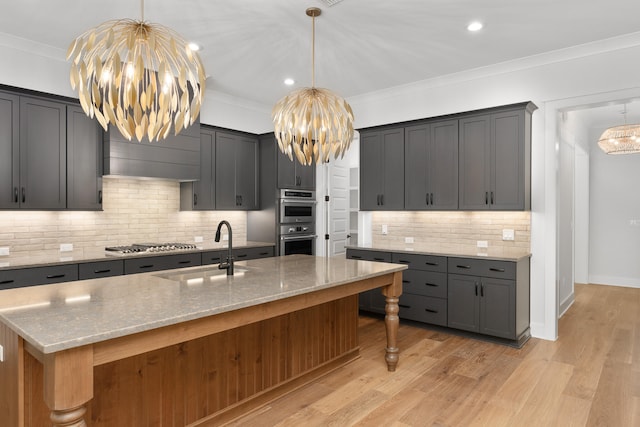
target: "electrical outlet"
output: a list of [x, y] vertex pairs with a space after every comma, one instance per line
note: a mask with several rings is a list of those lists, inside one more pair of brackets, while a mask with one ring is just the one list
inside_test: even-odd
[[515, 240], [515, 233], [513, 229], [503, 229], [502, 232], [502, 240], [507, 241], [511, 241]]
[[388, 226], [385, 224], [386, 225], [382, 225], [382, 233], [383, 235], [387, 235], [388, 233]]
[[203, 236], [195, 236], [194, 239], [195, 243], [202, 243], [204, 241]]
[[10, 248], [8, 247], [0, 247], [0, 256], [9, 256], [10, 254]]
[[414, 243], [414, 238], [412, 237], [405, 237], [405, 243]]
[[69, 243], [65, 244], [60, 244], [60, 252], [66, 252], [73, 251], [73, 244]]
[[221, 240], [225, 241], [228, 241], [229, 240], [229, 236], [230, 235], [226, 234], [224, 236], [223, 234], [223, 239]]
[[488, 248], [488, 242], [486, 241], [477, 241], [477, 247], [480, 248]]

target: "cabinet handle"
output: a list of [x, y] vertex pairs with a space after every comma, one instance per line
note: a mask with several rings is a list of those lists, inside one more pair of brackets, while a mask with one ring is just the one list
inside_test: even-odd
[[381, 197], [381, 205], [384, 205], [384, 194], [383, 194], [379, 197]]
[[379, 207], [380, 203], [380, 196], [378, 193], [377, 198], [377, 204]]
[[434, 287], [438, 287], [438, 285], [436, 284], [426, 282], [425, 285], [427, 286]]
[[26, 194], [25, 194], [26, 192], [24, 187], [21, 188], [22, 196], [22, 203], [25, 203], [26, 201]]
[[263, 256], [269, 255], [269, 252], [262, 252], [258, 255]]
[[429, 309], [425, 309], [426, 312], [437, 314], [438, 312], [438, 310]]
[[373, 260], [375, 261], [379, 261], [384, 262], [384, 258], [374, 257]]
[[438, 266], [439, 264], [440, 263], [429, 262], [425, 262], [425, 265], [434, 266]]
[[433, 205], [433, 193], [431, 193], [430, 196], [430, 204]]
[[1, 281], [0, 284], [0, 285], [13, 283], [15, 281], [13, 280], [3, 280], [5, 281]]
[[16, 187], [14, 187], [14, 203], [18, 203], [18, 188]]
[[362, 256], [355, 255], [351, 255], [350, 258], [353, 259], [362, 259]]
[[409, 309], [412, 307], [408, 305], [398, 304], [399, 307]]
[[494, 193], [495, 192], [491, 191], [491, 204], [494, 204]]
[[480, 285], [480, 296], [483, 297], [484, 297], [484, 287], [482, 283]]
[[429, 193], [426, 193], [426, 205], [429, 205]]
[[407, 280], [402, 280], [403, 285], [404, 284], [408, 284], [412, 282], [408, 280]]
[[94, 270], [94, 274], [102, 274], [107, 273], [112, 271], [109, 269], [105, 269], [103, 270]]
[[472, 267], [465, 265], [456, 265], [457, 268], [465, 269], [469, 269]]
[[46, 278], [49, 279], [54, 279], [61, 278], [65, 277], [65, 274], [60, 274], [56, 275], [47, 275]]
[[485, 205], [488, 205], [488, 192], [485, 192]]
[[184, 261], [179, 261], [178, 264], [187, 264], [191, 263], [191, 260], [182, 260]]
[[478, 296], [478, 284], [477, 282], [473, 283], [475, 284], [475, 296]]
[[240, 206], [244, 205], [243, 204], [243, 197], [241, 194], [239, 197], [240, 202]]
[[492, 267], [488, 269], [491, 271], [498, 272], [505, 272], [505, 269], [500, 268], [496, 268]]
[[211, 261], [215, 263], [216, 262], [220, 262], [221, 258], [220, 257], [216, 257], [214, 258], [210, 258], [210, 262]]
[[235, 256], [238, 258], [244, 258], [248, 256], [247, 254], [239, 254]]
[[138, 268], [140, 269], [146, 269], [154, 267], [154, 265], [152, 264], [150, 265], [143, 265]]
[[98, 203], [101, 204], [103, 203], [103, 195], [102, 190], [99, 190], [98, 195]]
[[197, 205], [198, 201], [198, 197], [197, 194], [194, 193], [194, 206]]

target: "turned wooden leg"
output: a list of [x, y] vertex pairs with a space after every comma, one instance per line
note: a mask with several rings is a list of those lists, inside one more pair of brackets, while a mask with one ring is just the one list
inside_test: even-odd
[[385, 357], [388, 367], [388, 371], [395, 371], [399, 358], [399, 350], [397, 346], [397, 335], [399, 324], [399, 319], [398, 315], [399, 309], [398, 303], [399, 299], [398, 297], [390, 297], [386, 297], [385, 313], [385, 323], [387, 340], [387, 344]]
[[84, 415], [86, 411], [86, 405], [82, 405], [75, 408], [63, 410], [55, 410], [51, 411], [50, 418], [52, 422], [54, 427], [86, 427], [87, 425], [84, 419]]

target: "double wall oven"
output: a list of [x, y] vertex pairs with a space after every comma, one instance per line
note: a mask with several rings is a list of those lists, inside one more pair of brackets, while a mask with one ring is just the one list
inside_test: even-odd
[[315, 232], [316, 208], [315, 191], [294, 190], [280, 189], [279, 208], [279, 222], [278, 226], [279, 234], [279, 255], [302, 254], [315, 255], [315, 243], [317, 236]]

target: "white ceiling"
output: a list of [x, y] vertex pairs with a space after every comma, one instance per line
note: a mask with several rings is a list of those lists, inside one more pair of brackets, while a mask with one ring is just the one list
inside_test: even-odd
[[[322, 8], [322, 16], [316, 19], [316, 86], [329, 88], [346, 98], [410, 83], [624, 35], [639, 31], [640, 1], [633, 0], [345, 0], [331, 7], [317, 0], [146, 0], [144, 19], [171, 27], [188, 39], [200, 43], [204, 48], [201, 54], [209, 79], [207, 88], [265, 105], [272, 105], [292, 89], [282, 84], [284, 77], [294, 77], [297, 87], [311, 85], [311, 19], [304, 14], [307, 7], [316, 6]], [[140, 17], [140, 3], [136, 0], [19, 0], [1, 0], [0, 30], [13, 40], [63, 58], [70, 41], [89, 28], [109, 19]], [[480, 33], [469, 33], [465, 27], [473, 20], [481, 20], [486, 26]]]

